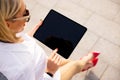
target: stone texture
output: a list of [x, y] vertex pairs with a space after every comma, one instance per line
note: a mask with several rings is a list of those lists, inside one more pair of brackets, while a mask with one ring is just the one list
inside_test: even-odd
[[[27, 8], [30, 10], [31, 14], [31, 18], [30, 22], [26, 24], [26, 31], [30, 30], [33, 27], [38, 23], [40, 19], [44, 19], [50, 9], [54, 9], [58, 11], [68, 17], [80, 24], [81, 24], [88, 28], [88, 30], [73, 52], [70, 57], [70, 59], [77, 60], [84, 56], [90, 52], [92, 51], [96, 51], [101, 52], [101, 55], [99, 57], [99, 61], [97, 65], [93, 68], [89, 70], [86, 72], [80, 73], [76, 75], [71, 79], [74, 80], [119, 80], [120, 78], [120, 0], [25, 0]], [[52, 50], [41, 43], [39, 41], [39, 45], [43, 47], [43, 48], [47, 54], [49, 56]]]

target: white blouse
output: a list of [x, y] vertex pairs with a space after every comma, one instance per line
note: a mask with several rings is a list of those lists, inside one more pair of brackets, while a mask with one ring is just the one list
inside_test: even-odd
[[0, 42], [0, 72], [6, 76], [8, 80], [60, 80], [60, 74], [59, 70], [57, 71], [53, 77], [53, 78], [46, 74], [45, 71], [46, 66], [47, 62], [47, 57], [44, 51], [35, 41], [35, 40], [26, 34], [25, 33], [22, 37], [24, 38], [24, 41], [22, 43], [18, 43], [12, 44], [14, 43], [8, 43]]

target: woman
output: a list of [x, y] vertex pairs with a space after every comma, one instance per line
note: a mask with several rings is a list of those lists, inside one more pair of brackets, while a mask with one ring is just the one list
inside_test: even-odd
[[43, 49], [39, 46], [38, 45], [32, 37], [34, 33], [42, 23], [42, 21], [32, 30], [29, 32], [25, 34], [24, 33], [20, 34], [17, 34], [24, 30], [25, 23], [29, 21], [30, 17], [29, 12], [29, 10], [27, 10], [23, 0], [0, 0], [0, 75], [2, 75], [7, 78], [4, 79], [13, 80], [70, 80], [74, 75], [78, 73], [86, 70], [96, 65], [98, 58], [96, 57], [100, 54], [98, 53], [91, 53], [79, 60], [75, 61], [73, 61], [66, 59], [61, 58], [57, 53], [58, 49], [53, 50], [53, 51], [49, 57], [47, 57]]

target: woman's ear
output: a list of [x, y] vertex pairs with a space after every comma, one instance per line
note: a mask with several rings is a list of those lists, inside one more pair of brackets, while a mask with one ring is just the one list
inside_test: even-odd
[[6, 24], [9, 28], [10, 26], [10, 22], [8, 21], [6, 21]]

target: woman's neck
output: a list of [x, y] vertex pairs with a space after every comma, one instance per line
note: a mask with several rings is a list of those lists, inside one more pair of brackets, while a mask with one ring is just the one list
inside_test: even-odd
[[18, 41], [14, 42], [13, 42], [8, 41], [0, 40], [0, 42], [7, 43], [20, 43], [24, 41], [23, 37], [22, 39], [21, 37]]

